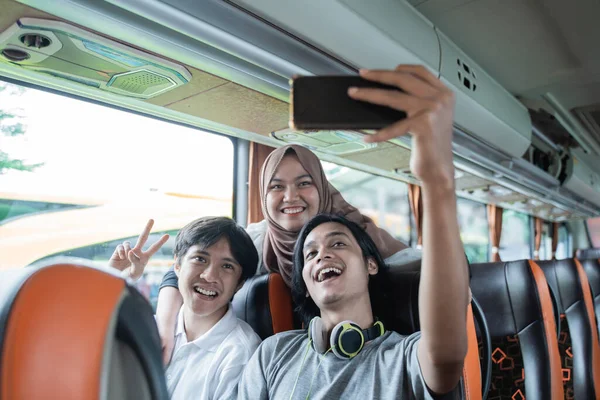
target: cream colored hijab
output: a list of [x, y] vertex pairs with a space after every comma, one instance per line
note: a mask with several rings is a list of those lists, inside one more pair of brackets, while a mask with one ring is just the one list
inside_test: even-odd
[[266, 205], [266, 196], [270, 182], [284, 156], [291, 153], [296, 155], [300, 163], [312, 178], [319, 195], [319, 204], [318, 213], [324, 213], [340, 215], [358, 224], [369, 233], [384, 259], [407, 247], [403, 243], [395, 239], [384, 230], [377, 227], [369, 217], [363, 215], [354, 207], [345, 201], [341, 194], [328, 181], [318, 157], [308, 149], [297, 145], [287, 145], [274, 151], [268, 156], [263, 165], [260, 178], [260, 191], [262, 211], [268, 223], [263, 252], [263, 261], [268, 271], [280, 273], [286, 284], [291, 287], [293, 268], [292, 262], [294, 246], [299, 233], [286, 230], [276, 223], [269, 214]]

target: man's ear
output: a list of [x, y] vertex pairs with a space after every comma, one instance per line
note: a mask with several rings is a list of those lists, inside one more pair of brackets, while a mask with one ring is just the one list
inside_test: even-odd
[[178, 278], [179, 278], [181, 267], [179, 260], [179, 258], [175, 258], [174, 271], [176, 274]]
[[367, 266], [369, 275], [376, 275], [378, 272], [378, 266], [375, 260], [376, 259], [370, 258], [367, 259]]
[[240, 280], [235, 290], [234, 294], [238, 292], [243, 286], [245, 282], [245, 280]]

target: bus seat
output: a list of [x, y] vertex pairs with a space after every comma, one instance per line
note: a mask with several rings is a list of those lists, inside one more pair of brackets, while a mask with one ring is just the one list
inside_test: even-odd
[[[386, 328], [405, 335], [409, 335], [420, 330], [418, 299], [420, 280], [420, 272], [412, 268], [390, 268], [391, 281], [396, 295], [392, 300], [396, 315], [387, 316]], [[474, 400], [483, 399], [484, 387], [489, 386], [484, 383], [486, 376], [482, 377], [481, 359], [476, 326], [472, 306], [469, 304], [467, 320], [468, 349], [464, 364], [463, 377], [464, 399]], [[488, 359], [482, 361], [487, 364]]]
[[[291, 295], [289, 290], [278, 273], [271, 274], [254, 276], [247, 280], [242, 287], [235, 295], [232, 302], [236, 316], [249, 324], [263, 340], [272, 335], [283, 331], [302, 328], [294, 316]], [[408, 292], [401, 289], [395, 291], [398, 295], [395, 301], [399, 311], [396, 319], [387, 323], [386, 328], [406, 335], [416, 332], [418, 328], [418, 291]], [[481, 374], [479, 362], [479, 354], [474, 324], [472, 318], [472, 312], [469, 308], [469, 348], [463, 378], [465, 390], [469, 400], [482, 400], [482, 391]], [[419, 277], [418, 273], [404, 271], [393, 274], [393, 284], [418, 288]]]
[[598, 248], [591, 248], [589, 249], [580, 249], [576, 251], [576, 255], [577, 259], [582, 260], [587, 260], [591, 259], [600, 260], [600, 249]]
[[160, 341], [150, 306], [140, 293], [112, 272], [92, 266], [80, 260], [64, 259], [51, 261], [39, 268], [26, 268], [14, 273], [0, 275], [1, 286], [0, 305], [0, 398], [14, 400], [52, 398], [67, 400], [92, 399], [164, 399], [168, 397], [161, 356]]
[[232, 306], [237, 317], [247, 322], [263, 340], [272, 335], [281, 332], [300, 328], [300, 325], [294, 321], [294, 317], [291, 294], [289, 289], [285, 284], [281, 276], [276, 273], [270, 273], [251, 277], [247, 280], [242, 287], [234, 296], [232, 300]]
[[547, 282], [541, 269], [534, 263], [523, 261], [471, 264], [471, 287], [473, 295], [481, 305], [486, 317], [492, 341], [492, 382], [489, 399], [536, 400], [562, 400], [564, 396], [556, 324], [554, 318], [552, 300]]
[[564, 387], [566, 396], [571, 398], [600, 399], [600, 348], [589, 282], [585, 272], [578, 260], [570, 259], [560, 260], [538, 261], [540, 266], [544, 272], [550, 286], [557, 294], [557, 303], [561, 314], [559, 346], [562, 362]]
[[585, 272], [588, 279], [592, 297], [593, 301], [596, 323], [598, 330], [598, 334], [600, 338], [600, 323], [599, 319], [600, 313], [600, 260], [596, 258], [591, 258], [589, 259], [580, 259], [580, 262]]

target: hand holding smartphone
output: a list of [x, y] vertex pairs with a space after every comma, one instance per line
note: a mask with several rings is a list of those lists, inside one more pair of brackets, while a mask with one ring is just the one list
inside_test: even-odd
[[377, 105], [352, 99], [348, 94], [348, 89], [352, 87], [383, 89], [387, 90], [400, 91], [397, 87], [382, 84], [364, 79], [359, 76], [306, 76], [293, 79], [291, 91], [290, 120], [290, 128], [297, 130], [358, 130], [381, 129], [405, 118], [407, 113], [384, 106]]

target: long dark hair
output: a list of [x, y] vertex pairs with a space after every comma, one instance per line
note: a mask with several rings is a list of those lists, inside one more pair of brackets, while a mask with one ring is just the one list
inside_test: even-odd
[[388, 269], [374, 242], [366, 231], [357, 224], [340, 215], [320, 214], [308, 221], [300, 232], [294, 250], [293, 258], [292, 297], [296, 306], [296, 310], [306, 327], [312, 318], [320, 315], [320, 310], [311, 297], [306, 297], [307, 288], [302, 275], [304, 264], [303, 248], [307, 237], [313, 229], [324, 223], [332, 222], [341, 224], [349, 229], [361, 249], [365, 261], [370, 258], [374, 260], [378, 267], [378, 273], [369, 277], [368, 287], [373, 315], [385, 324], [386, 316], [386, 310], [389, 305], [388, 299], [390, 294], [389, 289]]

